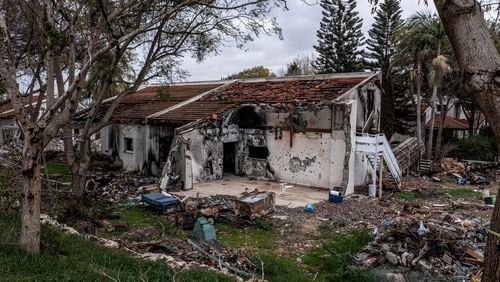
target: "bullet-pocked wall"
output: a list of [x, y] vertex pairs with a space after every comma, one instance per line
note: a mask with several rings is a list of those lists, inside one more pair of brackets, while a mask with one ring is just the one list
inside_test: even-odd
[[235, 174], [240, 176], [263, 177], [296, 184], [328, 188], [340, 185], [343, 179], [342, 173], [346, 149], [345, 138], [342, 126], [341, 133], [332, 132], [332, 107], [324, 105], [316, 107], [296, 107], [292, 109], [278, 108], [266, 105], [247, 105], [226, 114], [219, 122], [199, 125], [195, 129], [182, 134], [183, 140], [188, 140], [192, 158], [193, 181], [197, 182], [222, 178], [224, 174], [224, 155], [230, 147], [226, 143], [235, 143]]
[[190, 158], [188, 166], [184, 166], [186, 162], [176, 161], [179, 167], [174, 170], [191, 169], [193, 183], [223, 178], [225, 174], [232, 173], [239, 176], [262, 177], [299, 185], [329, 188], [340, 186], [344, 188], [346, 193], [353, 193], [355, 184], [365, 183], [369, 168], [366, 161], [356, 155], [356, 132], [363, 128], [377, 129], [379, 125], [381, 91], [374, 83], [368, 83], [341, 96], [338, 100], [314, 105], [268, 104], [263, 103], [245, 104], [219, 115], [218, 119], [194, 123], [191, 128], [184, 128], [179, 137], [186, 142]]

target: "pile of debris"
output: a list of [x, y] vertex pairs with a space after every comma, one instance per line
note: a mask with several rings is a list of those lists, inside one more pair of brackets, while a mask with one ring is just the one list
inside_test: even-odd
[[355, 262], [360, 265], [371, 267], [387, 263], [412, 268], [417, 268], [436, 276], [452, 276], [458, 279], [470, 279], [480, 273], [483, 263], [483, 257], [486, 239], [486, 232], [489, 222], [482, 222], [480, 218], [464, 219], [444, 212], [438, 219], [430, 219], [426, 221], [421, 221], [405, 218], [399, 218], [393, 221], [385, 221], [385, 232], [381, 232], [367, 247], [355, 256]]
[[98, 202], [102, 204], [115, 204], [124, 200], [133, 200], [138, 199], [138, 196], [144, 191], [144, 187], [149, 185], [158, 183], [158, 179], [154, 177], [137, 174], [125, 174], [119, 172], [115, 173], [110, 173], [97, 176], [91, 178], [86, 182], [85, 191], [92, 196]]
[[242, 275], [247, 276], [254, 272], [256, 268], [254, 264], [242, 253], [222, 245], [215, 240], [205, 242], [190, 240], [171, 239], [153, 242], [135, 242], [137, 243], [121, 242], [120, 245], [141, 255], [140, 256], [149, 260], [162, 260], [173, 263], [175, 262], [176, 268], [205, 267], [216, 269], [225, 273], [231, 272], [237, 275]]
[[10, 145], [3, 145], [1, 146], [0, 147], [0, 166], [7, 167], [16, 168], [20, 168], [22, 164], [22, 148]]
[[490, 179], [496, 179], [496, 173], [500, 168], [500, 164], [495, 162], [477, 161], [471, 160], [457, 161], [457, 159], [451, 158], [443, 158], [441, 161], [441, 168], [444, 173], [452, 176], [456, 178], [456, 182], [463, 185], [468, 182], [474, 185], [490, 185]]
[[207, 197], [181, 197], [184, 212], [177, 215], [185, 218], [181, 222], [185, 222], [187, 218], [191, 218], [194, 216], [202, 216], [210, 218], [217, 218], [222, 217], [230, 221], [233, 221], [239, 223], [246, 223], [246, 220], [252, 220], [266, 215], [275, 211], [276, 210], [275, 201], [275, 194], [271, 192], [255, 190], [254, 191], [242, 193], [240, 196], [218, 195]]

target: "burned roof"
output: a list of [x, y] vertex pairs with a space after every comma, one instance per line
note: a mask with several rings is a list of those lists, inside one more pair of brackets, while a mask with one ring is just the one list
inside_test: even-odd
[[[166, 85], [168, 86], [149, 86], [139, 90], [122, 98], [119, 104], [114, 111], [111, 118], [111, 122], [139, 122], [143, 121], [152, 114], [159, 112], [211, 90], [223, 84], [220, 80], [219, 82], [185, 83]], [[111, 99], [103, 104], [98, 114], [103, 116], [111, 104], [113, 100]]]
[[332, 101], [356, 86], [374, 75], [374, 73], [356, 73], [352, 74], [342, 74], [269, 79], [240, 80], [229, 85], [222, 90], [210, 94], [196, 101], [154, 117], [153, 120], [159, 122], [174, 121], [179, 123], [195, 121], [199, 119], [208, 118], [216, 118], [222, 113], [234, 107], [244, 104], [269, 104], [273, 105], [282, 104], [313, 104]]

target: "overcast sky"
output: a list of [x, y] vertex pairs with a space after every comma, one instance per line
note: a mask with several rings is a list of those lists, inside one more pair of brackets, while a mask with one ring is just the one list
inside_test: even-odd
[[[246, 46], [246, 50], [242, 50], [235, 47], [225, 47], [221, 50], [220, 55], [206, 58], [203, 62], [197, 63], [195, 59], [186, 57], [181, 67], [190, 73], [189, 81], [210, 80], [217, 80], [230, 74], [238, 72], [243, 69], [255, 66], [262, 65], [276, 72], [299, 54], [310, 54], [314, 53], [313, 47], [316, 43], [316, 32], [319, 27], [321, 16], [321, 7], [318, 5], [308, 6], [301, 0], [287, 0], [289, 11], [276, 10], [274, 14], [283, 32], [283, 40], [279, 40], [278, 36], [257, 38]], [[373, 17], [368, 0], [357, 0], [358, 5], [357, 9], [363, 21], [363, 31], [366, 37], [373, 21]], [[416, 11], [428, 9], [436, 11], [431, 0], [429, 8], [423, 4], [419, 5], [417, 0], [402, 0], [403, 18], [407, 17]], [[314, 0], [306, 0], [310, 3]]]

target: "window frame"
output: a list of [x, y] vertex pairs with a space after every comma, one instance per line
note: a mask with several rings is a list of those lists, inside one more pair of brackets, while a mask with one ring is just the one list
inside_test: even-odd
[[[133, 138], [125, 137], [123, 139], [123, 151], [126, 153], [133, 153], [134, 151], [134, 142]], [[129, 149], [130, 146], [130, 151]]]

